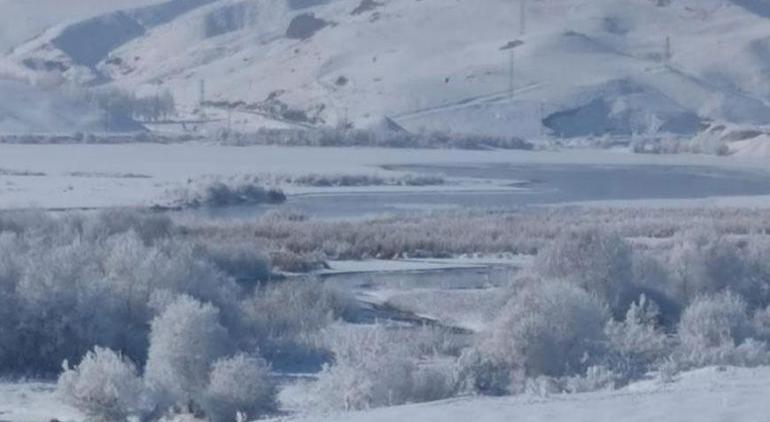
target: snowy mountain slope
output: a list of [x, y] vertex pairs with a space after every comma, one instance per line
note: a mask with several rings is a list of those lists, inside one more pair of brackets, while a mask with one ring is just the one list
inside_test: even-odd
[[37, 36], [48, 28], [65, 22], [82, 20], [123, 8], [144, 6], [163, 1], [164, 0], [68, 0], [64, 2], [60, 0], [0, 0], [0, 51], [6, 51]]
[[229, 108], [310, 124], [333, 125], [349, 120], [361, 127], [388, 115], [410, 130], [431, 129], [536, 136], [547, 132], [557, 136], [625, 135], [653, 130], [690, 134], [698, 131], [704, 118], [749, 125], [770, 125], [770, 6], [755, 0], [679, 0], [665, 3], [648, 0], [421, 0], [167, 0], [159, 5], [122, 10], [51, 28], [36, 39], [17, 47], [6, 59], [24, 71], [31, 80], [39, 73], [59, 72], [80, 83], [104, 83], [137, 92], [171, 89], [183, 114], [194, 114], [202, 98], [211, 110]]
[[66, 23], [54, 26], [35, 39], [14, 49], [10, 54], [31, 71], [46, 72], [61, 72], [76, 80], [92, 82], [93, 76], [87, 71], [107, 58], [110, 52], [128, 42], [144, 35], [153, 27], [171, 22], [177, 17], [215, 0], [166, 0], [165, 2], [124, 10], [119, 9], [72, 23]]

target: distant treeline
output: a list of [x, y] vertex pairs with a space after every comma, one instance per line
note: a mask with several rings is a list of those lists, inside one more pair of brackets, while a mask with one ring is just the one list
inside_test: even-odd
[[310, 146], [321, 147], [347, 147], [352, 146], [365, 147], [412, 148], [429, 149], [459, 149], [474, 150], [491, 149], [534, 150], [534, 145], [526, 140], [516, 137], [501, 137], [472, 134], [465, 134], [442, 132], [411, 133], [402, 130], [396, 131], [377, 131], [362, 129], [324, 128], [315, 130], [293, 129], [264, 129], [250, 133], [223, 131], [216, 138], [224, 144], [241, 146], [254, 145]]
[[73, 144], [77, 143], [102, 144], [145, 143], [176, 143], [207, 140], [230, 146], [270, 145], [296, 147], [363, 147], [478, 150], [498, 149], [513, 150], [534, 150], [534, 145], [528, 141], [515, 137], [500, 137], [466, 134], [458, 134], [441, 132], [419, 133], [396, 132], [384, 134], [369, 130], [357, 129], [350, 130], [329, 128], [317, 129], [263, 129], [253, 132], [236, 132], [223, 130], [210, 137], [205, 136], [184, 134], [180, 135], [159, 134], [146, 131], [139, 131], [131, 133], [103, 133], [99, 134], [87, 133], [63, 134], [16, 134], [0, 135], [0, 143], [29, 144]]

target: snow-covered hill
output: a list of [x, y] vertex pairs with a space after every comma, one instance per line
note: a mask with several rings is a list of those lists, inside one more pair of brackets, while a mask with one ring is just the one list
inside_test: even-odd
[[[56, 72], [82, 84], [106, 84], [136, 92], [154, 93], [168, 88], [175, 96], [183, 114], [193, 115], [203, 99], [210, 114], [233, 108], [245, 122], [251, 116], [314, 125], [335, 125], [348, 120], [361, 127], [389, 116], [409, 130], [434, 129], [537, 137], [545, 133], [566, 137], [660, 131], [690, 134], [699, 131], [704, 118], [751, 126], [770, 124], [770, 6], [756, 0], [206, 0], [125, 1], [103, 1], [104, 14], [83, 13], [81, 18], [55, 24], [32, 40], [19, 44], [4, 58], [29, 80]], [[46, 8], [65, 17], [60, 7], [51, 4]], [[13, 2], [0, 3], [1, 11]], [[42, 5], [43, 0], [23, 2]]]
[[164, 0], [68, 0], [64, 3], [60, 0], [0, 0], [0, 51], [5, 51], [33, 38], [52, 26], [68, 22], [73, 22], [123, 8], [147, 5], [164, 1]]

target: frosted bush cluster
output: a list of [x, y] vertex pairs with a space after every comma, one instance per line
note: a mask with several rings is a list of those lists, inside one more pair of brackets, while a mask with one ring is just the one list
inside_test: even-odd
[[546, 277], [554, 279], [568, 279], [578, 286], [599, 296], [615, 313], [622, 312], [633, 299], [632, 274], [632, 255], [630, 246], [617, 234], [603, 232], [597, 229], [569, 232], [561, 236], [538, 253], [535, 266], [538, 272]]
[[[258, 418], [279, 409], [275, 371], [317, 372], [306, 402], [321, 410], [351, 410], [443, 399], [462, 394], [549, 394], [613, 388], [656, 372], [662, 381], [674, 379], [678, 371], [709, 365], [770, 365], [770, 244], [767, 237], [770, 215], [762, 211], [688, 210], [621, 210], [439, 213], [362, 222], [317, 222], [292, 213], [272, 213], [254, 221], [218, 223], [174, 222], [162, 215], [123, 211], [56, 214], [29, 212], [0, 214], [0, 372], [12, 376], [59, 376], [60, 397], [94, 420], [158, 420], [177, 413], [191, 413], [216, 422]], [[532, 266], [516, 274], [510, 285], [498, 287], [484, 320], [492, 323], [475, 331], [440, 325], [452, 321], [448, 312], [421, 328], [363, 318], [370, 309], [314, 278], [270, 279], [276, 254], [292, 254], [301, 263], [343, 257], [452, 256], [462, 253], [537, 253]], [[387, 306], [411, 306], [416, 313], [432, 302], [428, 289], [413, 300], [395, 295]], [[478, 291], [475, 296], [451, 298], [459, 305], [490, 299]]]
[[[738, 239], [706, 231], [683, 231], [663, 245], [636, 247], [610, 229], [576, 230], [559, 236], [539, 252], [534, 269], [536, 276], [525, 277], [516, 283], [509, 303], [503, 307], [497, 320], [481, 338], [464, 366], [476, 391], [484, 393], [578, 391], [622, 384], [652, 371], [670, 372], [707, 365], [731, 365], [752, 366], [766, 364], [770, 358], [767, 342], [767, 291], [770, 281], [765, 270], [768, 256], [764, 236], [751, 236]], [[603, 313], [608, 306], [613, 317]]]
[[126, 420], [129, 416], [142, 414], [150, 409], [142, 407], [149, 403], [143, 403], [144, 387], [143, 383], [134, 364], [124, 357], [108, 349], [96, 347], [93, 352], [88, 352], [76, 368], [71, 368], [66, 364], [59, 380], [59, 393], [66, 402], [82, 411], [94, 420], [107, 422], [121, 420]]
[[266, 204], [277, 204], [286, 201], [286, 196], [280, 189], [266, 188], [258, 181], [243, 180], [239, 181], [224, 181], [216, 180], [202, 180], [195, 183], [191, 182], [189, 186], [171, 192], [170, 204], [174, 207], [187, 208], [210, 207], [209, 208], [243, 205]]
[[[598, 228], [624, 238], [643, 238], [672, 240], [676, 234], [694, 233], [708, 226], [712, 236], [719, 238], [763, 232], [770, 226], [770, 211], [744, 209], [593, 209], [545, 209], [504, 212], [479, 210], [430, 213], [377, 219], [372, 221], [318, 221], [288, 210], [276, 210], [246, 224], [202, 221], [190, 224], [189, 228], [204, 238], [220, 237], [229, 242], [258, 242], [271, 251], [278, 251], [293, 258], [294, 263], [317, 263], [319, 256], [323, 259], [365, 259], [372, 258], [389, 259], [401, 257], [445, 257], [467, 254], [534, 254], [557, 238], [572, 236], [566, 231], [589, 232]], [[753, 241], [748, 251], [759, 248]], [[634, 248], [634, 252], [646, 252], [641, 248]], [[631, 264], [639, 264], [636, 257]], [[318, 268], [308, 264], [305, 268]]]
[[436, 400], [452, 396], [457, 390], [458, 382], [455, 365], [451, 364], [426, 361], [424, 355], [416, 344], [399, 337], [399, 331], [376, 325], [371, 327], [336, 328], [326, 332], [325, 341], [334, 356], [334, 364], [325, 366], [321, 373], [317, 387], [319, 404], [322, 408], [348, 410], [397, 405], [402, 403]]
[[[276, 356], [289, 349], [298, 355], [319, 354], [312, 334], [339, 319], [351, 308], [348, 298], [313, 281], [290, 281], [255, 289], [255, 282], [268, 280], [271, 271], [267, 254], [252, 243], [223, 245], [217, 238], [207, 240], [194, 237], [162, 215], [125, 211], [107, 211], [96, 213], [49, 214], [33, 212], [15, 212], [0, 214], [0, 373], [6, 376], [51, 376], [59, 373], [63, 362], [67, 362], [60, 378], [60, 396], [95, 420], [123, 420], [134, 417], [156, 419], [171, 411], [201, 412], [213, 420], [234, 421], [237, 414], [256, 418], [275, 407], [275, 388], [269, 365], [261, 356], [261, 349]], [[233, 372], [260, 376], [237, 384], [227, 381]]]

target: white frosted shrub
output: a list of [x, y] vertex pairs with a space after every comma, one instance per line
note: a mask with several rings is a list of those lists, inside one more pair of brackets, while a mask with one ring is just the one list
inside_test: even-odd
[[757, 310], [754, 314], [752, 321], [753, 328], [756, 338], [765, 341], [770, 341], [770, 306], [762, 309]]
[[648, 300], [643, 294], [639, 300], [633, 303], [629, 309], [623, 321], [609, 321], [606, 327], [606, 332], [612, 346], [626, 361], [626, 370], [629, 371], [628, 376], [636, 376], [641, 375], [649, 369], [654, 364], [668, 355], [671, 350], [671, 343], [666, 334], [659, 325], [660, 311], [656, 304]]
[[633, 255], [632, 270], [634, 283], [641, 288], [647, 290], [651, 290], [661, 292], [668, 292], [670, 282], [668, 278], [668, 274], [664, 265], [657, 257], [645, 252], [636, 251]]
[[628, 305], [634, 298], [635, 290], [633, 286], [632, 255], [630, 247], [624, 239], [616, 234], [596, 229], [571, 231], [554, 240], [538, 253], [535, 264], [536, 271], [547, 278], [567, 280], [604, 300], [616, 315], [622, 316]]
[[750, 306], [757, 308], [763, 308], [770, 305], [770, 241], [765, 237], [753, 238], [748, 244], [745, 253], [745, 259], [748, 263], [748, 282], [748, 288], [743, 293], [749, 303]]
[[679, 336], [684, 347], [696, 351], [719, 347], [725, 345], [736, 345], [752, 335], [752, 329], [748, 315], [746, 302], [740, 297], [730, 292], [726, 292], [712, 296], [703, 296], [696, 299], [683, 313], [678, 329]]
[[416, 371], [412, 374], [413, 380], [412, 393], [409, 402], [427, 402], [445, 399], [452, 396], [458, 392], [459, 384], [459, 369], [455, 359], [447, 358], [432, 361], [419, 364]]
[[397, 334], [381, 326], [372, 327], [340, 327], [327, 331], [326, 340], [334, 355], [334, 364], [326, 366], [320, 375], [316, 389], [319, 406], [331, 410], [352, 410], [397, 405], [412, 402], [420, 402], [445, 398], [455, 392], [454, 371], [438, 364], [436, 366], [422, 365], [419, 353], [409, 344], [397, 341]]
[[257, 245], [253, 242], [233, 242], [228, 239], [210, 239], [200, 245], [204, 255], [220, 269], [230, 275], [240, 280], [257, 281], [264, 281], [269, 279], [271, 274], [269, 259], [265, 252]]
[[241, 302], [242, 325], [243, 335], [242, 348], [257, 351], [275, 364], [305, 364], [311, 361], [318, 361], [317, 335], [321, 330], [349, 313], [353, 306], [353, 299], [315, 279], [290, 281], [271, 284], [257, 289], [251, 296]]
[[17, 326], [20, 314], [19, 303], [16, 293], [16, 282], [20, 269], [13, 257], [18, 256], [22, 246], [17, 234], [10, 232], [0, 232], [0, 371], [17, 367], [16, 358], [19, 343]]
[[678, 328], [680, 347], [677, 356], [684, 366], [699, 366], [719, 364], [754, 366], [768, 361], [767, 343], [754, 339], [754, 326], [748, 315], [746, 302], [740, 297], [730, 292], [726, 292], [715, 295], [698, 297], [684, 312]]
[[385, 328], [375, 327], [358, 327], [340, 328], [328, 331], [326, 339], [334, 355], [334, 364], [325, 367], [319, 377], [318, 388], [320, 405], [330, 409], [353, 410], [401, 404], [407, 402], [412, 388], [412, 375], [418, 367], [406, 345], [392, 344]]
[[103, 239], [113, 235], [132, 231], [139, 235], [145, 245], [149, 245], [161, 239], [169, 238], [173, 233], [173, 224], [170, 217], [162, 214], [148, 213], [126, 209], [109, 209], [100, 212], [91, 218], [81, 217], [74, 217], [83, 221], [78, 225], [82, 225], [82, 233], [86, 239]]
[[228, 325], [236, 323], [238, 286], [188, 241], [169, 239], [171, 232], [167, 219], [128, 212], [107, 212], [95, 214], [76, 214], [48, 215], [40, 213], [10, 213], [0, 215], [0, 358], [0, 370], [41, 374], [57, 374], [62, 360], [77, 361], [97, 344], [120, 352], [139, 364], [145, 363], [148, 345], [149, 323], [158, 311], [149, 306], [153, 297], [164, 291], [171, 297], [187, 294], [222, 307]]
[[606, 338], [604, 327], [609, 317], [606, 307], [601, 301], [575, 285], [563, 282], [541, 281], [531, 283], [517, 292], [503, 308], [486, 336], [477, 347], [496, 367], [508, 368], [510, 374], [522, 373], [528, 377], [543, 375], [554, 377], [581, 374], [589, 367], [602, 360], [606, 351]]
[[684, 306], [678, 297], [675, 284], [671, 279], [668, 263], [669, 255], [658, 250], [646, 251], [635, 251], [633, 258], [633, 279], [639, 295], [644, 295], [649, 303], [654, 303], [658, 313], [656, 321], [667, 329], [673, 329], [678, 321]]
[[144, 396], [144, 385], [133, 363], [122, 356], [110, 350], [97, 347], [92, 352], [88, 352], [78, 366], [71, 368], [65, 364], [64, 371], [59, 378], [57, 387], [59, 396], [67, 403], [78, 409], [92, 420], [108, 422], [124, 421], [131, 417], [138, 417], [150, 410]]
[[208, 385], [210, 368], [215, 361], [228, 353], [228, 333], [219, 321], [219, 311], [210, 304], [204, 304], [184, 295], [168, 306], [163, 313], [152, 321], [149, 352], [145, 372], [146, 381], [153, 389], [173, 402], [185, 405], [193, 401], [200, 406], [202, 394]]
[[[97, 265], [101, 256], [98, 251], [79, 241], [75, 241], [69, 244], [48, 249], [42, 248], [37, 249], [25, 258], [31, 261], [24, 266], [16, 285], [16, 292], [21, 320], [17, 329], [22, 330], [21, 339], [16, 348], [20, 367], [33, 367], [42, 372], [52, 372], [65, 360], [76, 361], [96, 344], [113, 345], [117, 329], [109, 311], [110, 293], [103, 284]], [[100, 309], [106, 313], [100, 319], [95, 317]]]
[[673, 293], [679, 302], [686, 305], [699, 295], [713, 295], [729, 289], [749, 301], [752, 306], [766, 305], [768, 294], [768, 274], [767, 259], [770, 253], [759, 245], [745, 248], [738, 242], [717, 234], [713, 231], [699, 230], [685, 233], [679, 237], [668, 255], [668, 264]]
[[564, 380], [564, 390], [571, 393], [576, 393], [589, 392], [614, 389], [620, 381], [620, 376], [612, 370], [604, 366], [596, 366], [588, 367], [585, 375], [574, 377], [570, 377]]
[[244, 420], [252, 420], [271, 412], [275, 411], [277, 388], [270, 376], [270, 365], [263, 359], [240, 354], [234, 357], [218, 360], [212, 367], [209, 384], [205, 392], [204, 409], [209, 419], [215, 422], [225, 422], [236, 421], [239, 416]]
[[458, 360], [458, 377], [461, 391], [472, 394], [478, 394], [496, 396], [506, 395], [520, 388], [526, 377], [521, 367], [510, 367], [504, 360], [491, 356], [486, 350], [482, 352], [479, 347], [468, 347], [462, 354]]

